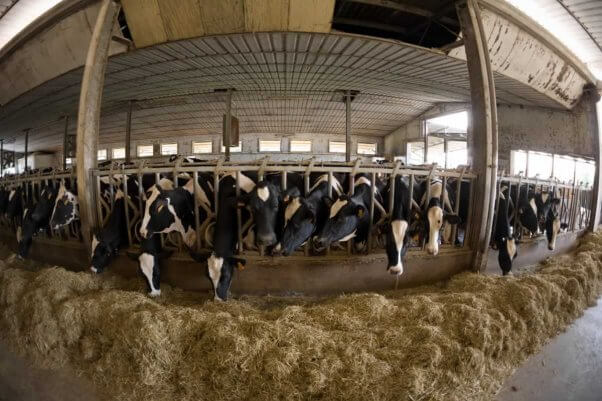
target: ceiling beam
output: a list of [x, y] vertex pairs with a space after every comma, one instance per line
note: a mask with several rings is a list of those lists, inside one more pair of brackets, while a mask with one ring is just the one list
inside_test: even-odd
[[[432, 18], [436, 16], [436, 13], [431, 11], [427, 9], [411, 5], [394, 2], [390, 0], [345, 0], [348, 1], [368, 5], [377, 6], [392, 9], [394, 10], [421, 16], [428, 18]], [[452, 18], [441, 16], [438, 20], [444, 23], [458, 27], [459, 27], [459, 22]]]
[[405, 28], [398, 26], [369, 21], [352, 18], [346, 18], [336, 17], [333, 19], [333, 23], [340, 24], [349, 25], [366, 28], [373, 29], [390, 32], [403, 34], [407, 34], [407, 30]]

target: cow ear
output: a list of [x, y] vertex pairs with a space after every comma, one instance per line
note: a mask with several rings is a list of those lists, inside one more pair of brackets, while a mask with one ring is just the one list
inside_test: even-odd
[[356, 205], [355, 209], [355, 213], [360, 219], [363, 218], [366, 212], [366, 208], [362, 205]]
[[332, 198], [328, 197], [329, 196], [324, 196], [322, 199], [322, 200], [327, 207], [328, 208], [330, 209], [334, 202], [333, 202]]
[[444, 220], [448, 222], [450, 224], [459, 224], [461, 221], [458, 215], [452, 214], [447, 214], [445, 215], [444, 216]]

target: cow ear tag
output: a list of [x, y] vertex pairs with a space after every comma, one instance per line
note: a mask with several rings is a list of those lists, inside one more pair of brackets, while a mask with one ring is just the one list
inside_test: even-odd
[[362, 218], [364, 215], [364, 210], [363, 208], [359, 208], [357, 213], [359, 218]]
[[245, 269], [245, 265], [240, 262], [237, 262], [237, 269], [239, 270], [243, 270]]

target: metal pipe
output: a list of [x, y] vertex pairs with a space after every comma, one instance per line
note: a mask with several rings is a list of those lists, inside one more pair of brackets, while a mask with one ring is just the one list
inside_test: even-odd
[[226, 96], [226, 112], [225, 135], [225, 160], [230, 162], [230, 156], [231, 134], [231, 113], [232, 93], [232, 89], [227, 89]]
[[198, 252], [201, 247], [201, 235], [199, 227], [200, 227], [199, 214], [199, 205], [197, 191], [198, 176], [198, 172], [194, 171], [193, 174], [193, 186], [194, 208], [195, 223], [196, 241], [196, 248]]
[[64, 122], [63, 143], [63, 170], [67, 170], [67, 157], [68, 139], [68, 135], [69, 117], [67, 114], [64, 118]]
[[[127, 232], [128, 241], [128, 245], [131, 246], [132, 244], [132, 240], [130, 223], [129, 202], [127, 183], [127, 179], [125, 173], [123, 173], [122, 176], [122, 183], [124, 198], [125, 212]], [[125, 166], [122, 166], [122, 170], [124, 170]]]
[[4, 142], [4, 139], [0, 139], [0, 177], [3, 177], [4, 159], [4, 150], [3, 146]]
[[125, 163], [128, 164], [131, 162], [131, 130], [132, 114], [133, 100], [128, 100], [128, 106], [126, 122], [126, 126], [125, 147]]
[[345, 161], [348, 163], [351, 159], [351, 91], [347, 90], [345, 95], [346, 111], [345, 139], [346, 143], [346, 148]]
[[371, 199], [369, 211], [369, 219], [370, 217], [369, 223], [367, 243], [367, 253], [370, 253], [372, 246], [372, 234], [373, 226], [374, 212], [375, 202], [376, 180], [376, 173], [372, 173], [371, 178]]
[[28, 166], [28, 151], [29, 133], [29, 129], [26, 129], [25, 132], [24, 154], [24, 168], [23, 173], [27, 172]]
[[[244, 249], [243, 248], [242, 236], [241, 219], [241, 211], [239, 207], [236, 207], [237, 226], [238, 238], [238, 247], [239, 253], [242, 253]], [[239, 170], [236, 174], [236, 194], [237, 200], [240, 196], [240, 179], [241, 173]]]

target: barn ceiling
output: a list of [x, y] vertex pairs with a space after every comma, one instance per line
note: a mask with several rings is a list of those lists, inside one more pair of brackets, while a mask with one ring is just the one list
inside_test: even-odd
[[[225, 109], [223, 93], [214, 93], [216, 89], [235, 88], [233, 111], [240, 119], [241, 133], [258, 133], [283, 134], [294, 133], [323, 134], [344, 133], [344, 110], [340, 90], [356, 90], [360, 92], [352, 104], [353, 134], [383, 136], [440, 102], [469, 102], [469, 81], [465, 62], [448, 57], [441, 53], [396, 42], [345, 34], [295, 33], [250, 33], [191, 39], [159, 45], [112, 57], [107, 68], [101, 124], [101, 143], [113, 142], [123, 137], [126, 105], [129, 99], [136, 100], [132, 131], [132, 139], [221, 132], [221, 116]], [[47, 82], [21, 96], [0, 109], [0, 137], [9, 138], [21, 135], [22, 129], [31, 128], [29, 150], [48, 150], [60, 148], [64, 123], [57, 121], [62, 115], [76, 115], [82, 72], [80, 68]], [[498, 101], [509, 103], [560, 108], [557, 103], [529, 87], [496, 73]], [[21, 151], [23, 139], [17, 138], [16, 148]], [[70, 131], [75, 132], [75, 122], [71, 118]]]

